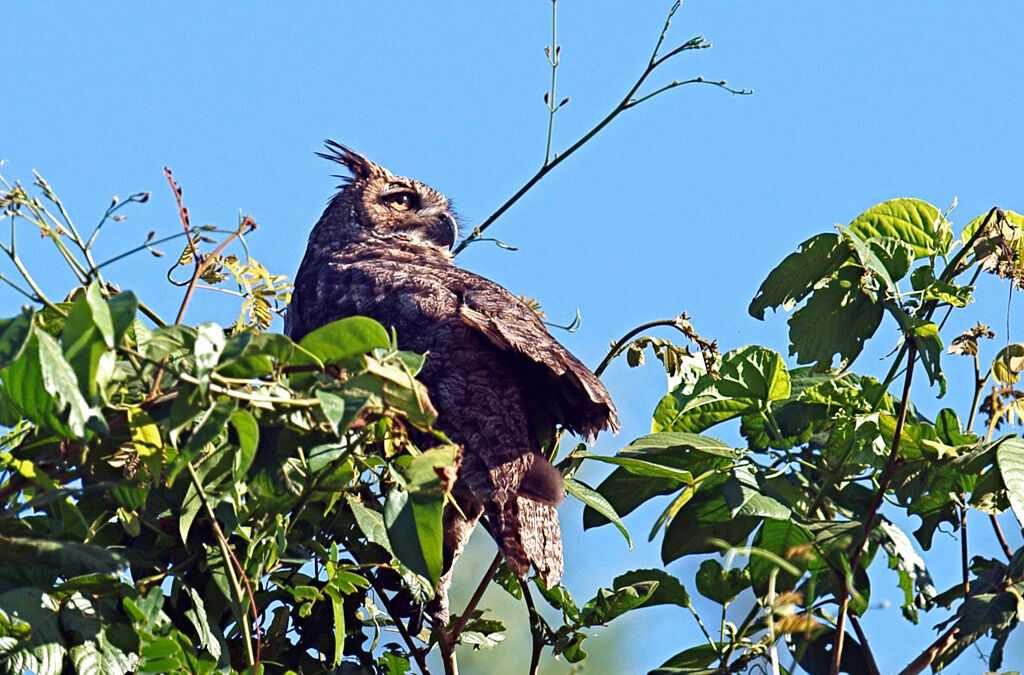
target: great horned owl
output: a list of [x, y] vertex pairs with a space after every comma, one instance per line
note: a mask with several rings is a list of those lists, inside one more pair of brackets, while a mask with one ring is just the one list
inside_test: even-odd
[[341, 145], [328, 140], [329, 153], [317, 153], [346, 167], [351, 173], [312, 230], [297, 276], [284, 330], [296, 341], [319, 326], [344, 317], [362, 314], [396, 330], [400, 348], [428, 354], [420, 375], [439, 414], [436, 425], [464, 449], [454, 492], [468, 521], [453, 508], [445, 517], [445, 558], [449, 565], [437, 591], [442, 621], [447, 619], [447, 594], [452, 564], [462, 550], [478, 518], [486, 512], [492, 532], [512, 571], [522, 579], [532, 565], [548, 587], [560, 579], [563, 568], [561, 536], [555, 507], [565, 495], [560, 474], [541, 453], [542, 439], [550, 439], [557, 424], [592, 439], [601, 429], [618, 429], [618, 416], [609, 395], [597, 377], [550, 335], [533, 310], [498, 284], [454, 266], [451, 251], [459, 232], [447, 198], [420, 182], [395, 175]]

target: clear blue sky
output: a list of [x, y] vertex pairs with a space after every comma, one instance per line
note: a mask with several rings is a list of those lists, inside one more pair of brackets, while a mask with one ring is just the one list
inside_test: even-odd
[[[718, 338], [724, 350], [755, 342], [786, 352], [784, 316], [750, 319], [745, 308], [767, 272], [804, 239], [891, 197], [914, 196], [943, 207], [958, 196], [954, 222], [961, 225], [996, 204], [1022, 212], [1024, 8], [1019, 2], [691, 2], [677, 13], [666, 45], [703, 33], [715, 48], [682, 56], [652, 79], [652, 85], [700, 75], [756, 91], [743, 98], [708, 87], [679, 88], [628, 112], [557, 169], [491, 229], [518, 252], [478, 243], [458, 263], [540, 301], [553, 321], [568, 322], [579, 307], [583, 329], [558, 336], [589, 364], [597, 364], [610, 341], [638, 323], [687, 311], [704, 336]], [[81, 224], [96, 221], [114, 195], [150, 190], [154, 198], [121, 224], [108, 226], [101, 249], [113, 252], [141, 241], [149, 230], [174, 233], [178, 218], [160, 169], [169, 165], [182, 185], [194, 223], [235, 224], [240, 208], [261, 225], [250, 241], [254, 256], [274, 271], [294, 273], [310, 230], [337, 182], [332, 167], [312, 155], [327, 136], [349, 145], [394, 171], [423, 180], [450, 196], [468, 226], [478, 224], [533, 174], [543, 160], [547, 115], [542, 99], [551, 75], [542, 50], [551, 38], [549, 1], [501, 3], [288, 3], [5, 3], [0, 145], [5, 177], [30, 183], [33, 168], [48, 178]], [[556, 116], [554, 148], [563, 150], [605, 116], [643, 70], [671, 2], [559, 2], [559, 41], [563, 46], [557, 96], [572, 99]], [[658, 565], [658, 546], [642, 544], [631, 553], [611, 528], [580, 534], [579, 507], [563, 509], [568, 585], [584, 600], [621, 569]], [[625, 422], [621, 435], [600, 440], [598, 450], [609, 453], [645, 432], [665, 381], [655, 365], [633, 371], [620, 364], [605, 377]], [[894, 670], [934, 637], [928, 627], [947, 615], [934, 611], [912, 632], [898, 620], [899, 593], [893, 576], [877, 573], [872, 601], [892, 600], [887, 619], [866, 624], [883, 671]], [[696, 640], [696, 628], [684, 611], [653, 610], [624, 620], [644, 671]], [[178, 301], [148, 257], [124, 263], [111, 275], [172, 316]], [[959, 331], [980, 317], [1005, 337], [1005, 287], [987, 286], [989, 303], [979, 303], [952, 328]], [[965, 386], [967, 363], [948, 360], [952, 392], [943, 405], [967, 406], [955, 388]], [[859, 369], [873, 371], [896, 333], [886, 324]], [[231, 320], [217, 299], [195, 304], [189, 320]], [[626, 520], [640, 542], [661, 505]], [[979, 673], [983, 665], [970, 650], [949, 672]], [[941, 589], [956, 580], [958, 570], [940, 566], [934, 571]], [[916, 392], [927, 412], [938, 408], [923, 386]], [[8, 316], [22, 301], [0, 292]], [[66, 288], [67, 277], [46, 278], [50, 291]], [[691, 566], [679, 561], [668, 568], [685, 580]], [[952, 539], [938, 535], [936, 546], [952, 546]]]

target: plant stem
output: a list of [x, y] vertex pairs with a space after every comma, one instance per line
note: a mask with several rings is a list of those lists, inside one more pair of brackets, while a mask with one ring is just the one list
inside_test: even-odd
[[371, 575], [367, 575], [368, 580], [381, 601], [398, 630], [410, 653], [412, 655], [420, 669], [422, 675], [429, 675], [429, 672], [422, 649], [416, 647], [408, 630], [394, 611], [389, 600], [380, 587]]
[[557, 68], [559, 63], [560, 49], [557, 43], [557, 0], [552, 0], [552, 40], [548, 57], [552, 67], [551, 80], [551, 86], [549, 92], [548, 104], [549, 112], [549, 120], [544, 167], [549, 164], [550, 158], [553, 129], [554, 116], [557, 109], [555, 104], [556, 88], [556, 80]]
[[910, 393], [915, 360], [917, 352], [916, 344], [908, 338], [907, 343], [907, 361], [905, 381], [890, 453], [882, 473], [871, 505], [865, 517], [862, 535], [851, 557], [848, 578], [840, 578], [839, 611], [832, 654], [831, 675], [839, 675], [845, 629], [845, 623], [849, 602], [849, 585], [854, 577], [879, 511], [896, 469], [899, 452], [899, 443], [905, 423], [910, 401]]
[[857, 635], [865, 661], [870, 671], [869, 675], [880, 675], [880, 672], [873, 656], [873, 654], [868, 644], [867, 636], [864, 632], [858, 619], [855, 615], [850, 615], [850, 621], [853, 628]]
[[457, 641], [459, 635], [467, 623], [485, 591], [489, 583], [497, 571], [500, 564], [503, 558], [502, 554], [499, 550], [489, 567], [483, 576], [474, 593], [452, 629], [448, 633], [453, 643]]
[[670, 11], [663, 30], [648, 65], [626, 95], [612, 111], [594, 127], [566, 150], [544, 165], [511, 197], [503, 204], [454, 249], [453, 255], [457, 255], [476, 239], [553, 168], [571, 155], [596, 135], [622, 112], [647, 100], [653, 95], [669, 89], [688, 84], [707, 84], [721, 88], [734, 94], [747, 95], [750, 91], [732, 89], [723, 81], [710, 81], [700, 77], [682, 81], [676, 81], [652, 93], [634, 101], [633, 97], [654, 70], [670, 58], [684, 51], [708, 47], [701, 38], [694, 38], [659, 58], [657, 54], [663, 41], [672, 17], [681, 3], [677, 2]]
[[208, 500], [205, 491], [199, 478], [190, 462], [186, 462], [185, 467], [206, 511], [213, 529], [217, 536], [218, 544], [224, 559], [224, 565], [233, 591], [235, 595], [233, 599], [238, 611], [236, 618], [245, 648], [248, 665], [256, 672], [258, 662], [254, 655], [244, 610], [244, 598], [240, 583], [232, 563], [233, 556]]

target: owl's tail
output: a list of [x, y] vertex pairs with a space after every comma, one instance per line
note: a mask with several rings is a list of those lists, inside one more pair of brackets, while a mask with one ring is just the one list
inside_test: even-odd
[[563, 557], [560, 527], [556, 507], [525, 496], [518, 496], [502, 504], [494, 503], [487, 505], [491, 523], [511, 571], [521, 578], [525, 578], [533, 565], [545, 586], [550, 587], [560, 580], [563, 570]]

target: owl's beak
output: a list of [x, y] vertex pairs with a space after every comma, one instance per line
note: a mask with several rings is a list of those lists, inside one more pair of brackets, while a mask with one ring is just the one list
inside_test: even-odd
[[458, 226], [454, 218], [449, 212], [445, 211], [439, 218], [438, 227], [439, 240], [450, 249], [453, 248], [458, 237]]

